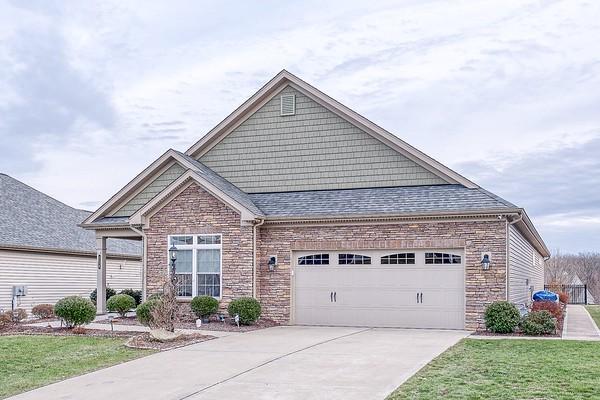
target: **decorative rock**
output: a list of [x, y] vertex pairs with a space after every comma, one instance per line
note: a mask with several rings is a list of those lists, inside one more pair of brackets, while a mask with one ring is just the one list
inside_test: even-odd
[[152, 329], [151, 331], [150, 329], [150, 334], [153, 339], [162, 342], [166, 342], [175, 340], [179, 338], [182, 334], [183, 333], [177, 332], [170, 332], [163, 329]]

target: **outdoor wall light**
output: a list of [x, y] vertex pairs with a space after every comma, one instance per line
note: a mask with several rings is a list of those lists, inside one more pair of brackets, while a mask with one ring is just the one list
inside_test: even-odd
[[169, 250], [169, 256], [171, 263], [171, 268], [173, 276], [174, 279], [175, 271], [175, 266], [177, 258], [177, 252], [178, 250], [176, 246], [174, 245], [173, 244]]
[[481, 262], [482, 268], [484, 270], [489, 270], [490, 266], [490, 258], [489, 254], [483, 254]]
[[268, 264], [268, 268], [270, 272], [273, 272], [277, 265], [277, 256], [270, 256], [269, 259]]

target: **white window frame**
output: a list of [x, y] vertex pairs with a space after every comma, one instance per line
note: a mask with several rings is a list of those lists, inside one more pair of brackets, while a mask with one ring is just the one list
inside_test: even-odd
[[[167, 247], [166, 251], [167, 255], [167, 275], [170, 276], [171, 270], [169, 254], [169, 249], [171, 246], [171, 238], [181, 236], [192, 236], [193, 240], [193, 244], [189, 245], [175, 245], [178, 251], [181, 250], [192, 250], [192, 297], [182, 296], [177, 296], [178, 299], [190, 299], [198, 295], [197, 280], [198, 271], [197, 268], [197, 250], [218, 249], [220, 250], [219, 281], [220, 288], [218, 297], [213, 297], [219, 300], [222, 300], [223, 282], [222, 272], [223, 254], [222, 246], [223, 244], [223, 239], [222, 234], [218, 233], [212, 234], [193, 234], [187, 233], [183, 234], [172, 234], [167, 236]], [[218, 236], [220, 240], [220, 244], [198, 244], [198, 237], [208, 237], [210, 236]]]

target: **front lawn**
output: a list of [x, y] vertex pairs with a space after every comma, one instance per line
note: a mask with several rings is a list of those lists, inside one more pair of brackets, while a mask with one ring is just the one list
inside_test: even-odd
[[594, 320], [597, 326], [600, 328], [600, 305], [587, 305], [586, 308], [587, 310]]
[[123, 346], [124, 339], [64, 336], [5, 336], [0, 338], [0, 399], [54, 382], [146, 355], [152, 352], [132, 349]]
[[600, 399], [600, 342], [549, 340], [529, 340], [509, 339], [495, 340], [465, 339], [434, 360], [389, 396], [387, 400], [408, 399], [544, 399]]

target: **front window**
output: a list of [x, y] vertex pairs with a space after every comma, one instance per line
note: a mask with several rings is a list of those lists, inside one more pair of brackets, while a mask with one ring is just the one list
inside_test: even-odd
[[205, 295], [220, 298], [221, 294], [221, 260], [222, 256], [221, 235], [174, 235], [169, 237], [169, 247], [175, 245], [178, 250], [176, 265], [176, 281], [177, 285], [176, 289], [178, 297], [191, 297]]

